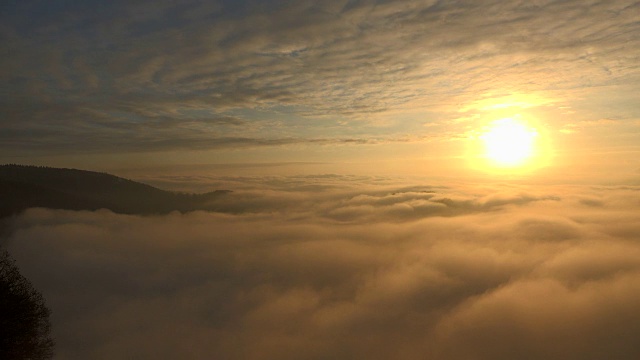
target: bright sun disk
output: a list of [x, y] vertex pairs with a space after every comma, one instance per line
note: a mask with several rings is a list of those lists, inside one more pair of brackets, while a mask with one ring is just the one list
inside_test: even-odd
[[535, 139], [538, 134], [535, 130], [527, 127], [523, 122], [510, 118], [494, 121], [489, 129], [481, 138], [485, 144], [486, 154], [487, 158], [499, 166], [508, 167], [512, 167], [524, 165], [527, 160], [533, 156]]

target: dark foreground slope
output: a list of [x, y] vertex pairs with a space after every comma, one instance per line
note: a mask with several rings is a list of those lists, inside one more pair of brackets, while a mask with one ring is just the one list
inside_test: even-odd
[[222, 190], [201, 194], [188, 194], [165, 191], [151, 186], [104, 173], [72, 169], [14, 165], [0, 165], [0, 218], [15, 214], [31, 207], [43, 207], [57, 209], [82, 210], [95, 210], [103, 208], [119, 213], [132, 214], [160, 214], [174, 211], [215, 210], [215, 200], [230, 191]]

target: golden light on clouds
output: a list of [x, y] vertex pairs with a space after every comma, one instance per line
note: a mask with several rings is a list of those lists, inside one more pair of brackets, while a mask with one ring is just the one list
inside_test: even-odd
[[462, 107], [461, 111], [465, 112], [470, 111], [484, 111], [497, 112], [507, 109], [526, 109], [549, 105], [555, 103], [554, 99], [540, 92], [534, 93], [520, 93], [504, 95], [489, 93], [483, 94], [483, 98], [475, 101], [466, 106]]
[[59, 1], [2, 1], [0, 18], [0, 212], [0, 253], [7, 249], [50, 308], [56, 359], [243, 359], [494, 360], [531, 359], [558, 360], [640, 360], [640, 144], [640, 0], [356, 0], [286, 1], [259, 0]]

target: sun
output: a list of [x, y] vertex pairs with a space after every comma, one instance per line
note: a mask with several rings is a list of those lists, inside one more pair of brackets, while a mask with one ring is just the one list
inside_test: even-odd
[[536, 138], [538, 134], [536, 130], [530, 127], [522, 121], [511, 118], [506, 118], [493, 122], [485, 133], [480, 137], [483, 141], [485, 146], [485, 154], [489, 161], [495, 165], [501, 167], [517, 167], [525, 165], [534, 155]]

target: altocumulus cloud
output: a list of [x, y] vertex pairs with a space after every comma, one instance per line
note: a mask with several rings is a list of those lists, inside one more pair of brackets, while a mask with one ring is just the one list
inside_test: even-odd
[[53, 312], [52, 321], [59, 359], [212, 359], [605, 359], [639, 359], [640, 304], [640, 194], [638, 187], [551, 187], [533, 192], [527, 187], [400, 187], [385, 183], [377, 187], [339, 187], [337, 179], [325, 179], [335, 187], [292, 191], [274, 191], [284, 180], [261, 194], [256, 186], [249, 195], [233, 194], [240, 204], [228, 213], [197, 212], [153, 217], [118, 215], [108, 211], [78, 212], [32, 209], [12, 221], [13, 232], [7, 244], [24, 272], [44, 294]]
[[[453, 1], [417, 0], [391, 1], [209, 1], [153, 1], [64, 4], [29, 0], [3, 5], [0, 47], [5, 55], [0, 60], [0, 77], [4, 96], [0, 103], [3, 120], [0, 146], [7, 152], [19, 149], [50, 151], [160, 150], [272, 146], [323, 138], [343, 138], [344, 131], [334, 129], [345, 122], [357, 128], [358, 140], [376, 138], [367, 120], [380, 121], [382, 111], [425, 110], [444, 113], [436, 118], [458, 117], [459, 106], [494, 96], [555, 91], [554, 103], [575, 107], [576, 89], [583, 89], [596, 98], [611, 98], [611, 93], [598, 92], [598, 86], [619, 86], [621, 94], [637, 93], [638, 3], [632, 0], [517, 1], [513, 0]], [[310, 121], [324, 129], [320, 134], [291, 130]], [[283, 120], [282, 108], [288, 108], [294, 119]], [[626, 118], [638, 118], [634, 110]], [[250, 109], [263, 115], [252, 116]]]

